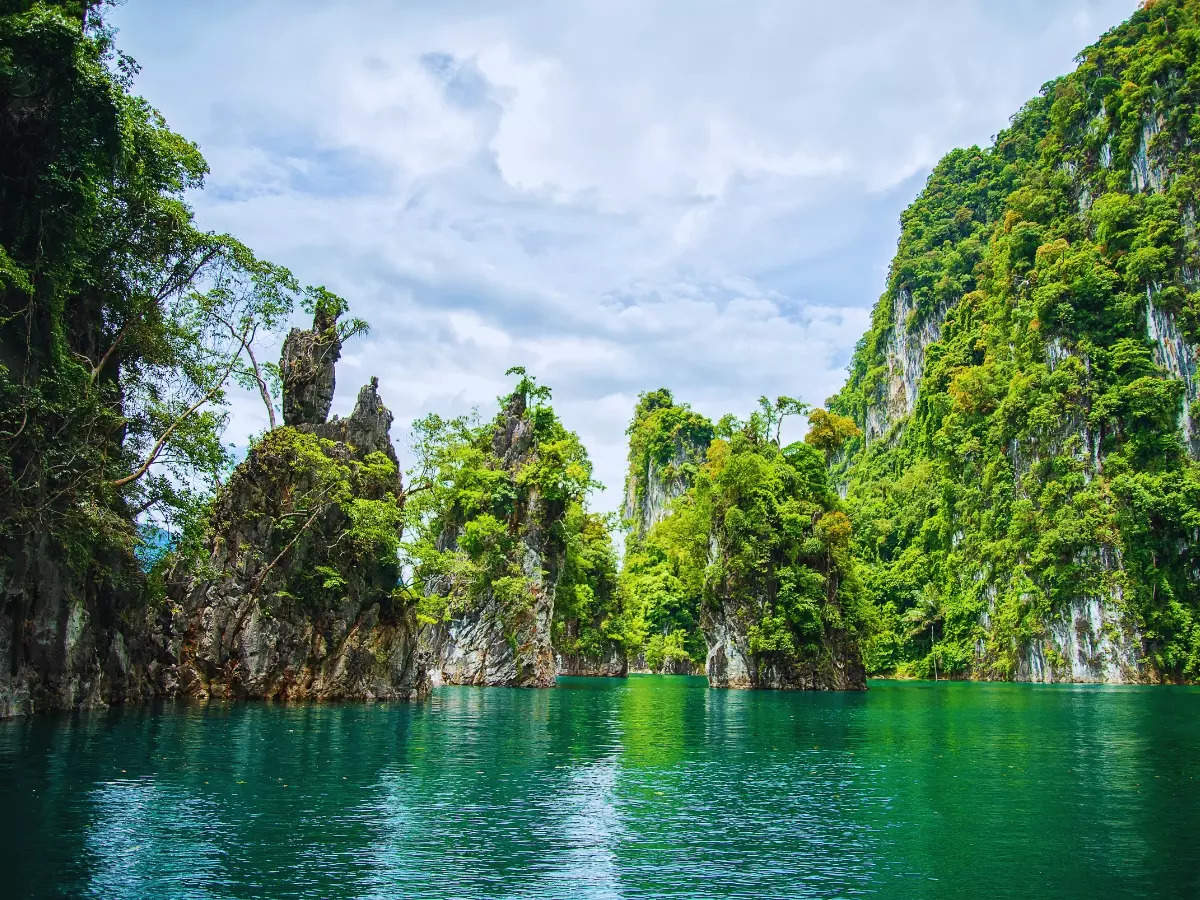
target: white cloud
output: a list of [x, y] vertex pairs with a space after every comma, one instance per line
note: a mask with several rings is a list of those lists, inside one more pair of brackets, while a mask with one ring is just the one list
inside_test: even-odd
[[[600, 2], [397, 4], [376, 0], [334, 5], [307, 0], [170, 4], [131, 0], [111, 13], [123, 47], [145, 65], [139, 87], [179, 130], [200, 143], [213, 168], [208, 190], [195, 201], [203, 225], [236, 233], [263, 254], [343, 294], [375, 328], [342, 358], [335, 410], [348, 410], [362, 381], [374, 373], [397, 417], [396, 438], [403, 446], [409, 420], [427, 411], [491, 410], [508, 365], [525, 364], [550, 386], [566, 423], [581, 433], [610, 489], [599, 505], [616, 507], [624, 464], [624, 428], [638, 391], [665, 385], [709, 415], [748, 411], [759, 394], [786, 393], [819, 403], [839, 386], [850, 351], [866, 325], [897, 237], [897, 218], [938, 158], [954, 146], [986, 142], [1043, 82], [1069, 69], [1076, 51], [1130, 11], [1130, 0], [1012, 0], [1008, 3], [871, 0], [853, 5], [765, 0], [739, 4]], [[262, 424], [252, 398], [236, 407], [230, 435], [239, 439]]]

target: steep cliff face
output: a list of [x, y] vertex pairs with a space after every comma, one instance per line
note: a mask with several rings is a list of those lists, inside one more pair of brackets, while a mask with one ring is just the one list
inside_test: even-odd
[[[520, 687], [553, 687], [557, 668], [550, 637], [556, 589], [566, 549], [554, 527], [562, 512], [547, 507], [535, 492], [522, 512], [528, 524], [513, 544], [510, 559], [517, 573], [490, 585], [468, 585], [449, 578], [433, 587], [453, 597], [450, 620], [426, 634], [435, 662], [433, 678], [444, 683]], [[520, 425], [522, 408], [509, 404], [504, 427], [498, 427], [496, 444], [507, 471], [514, 473], [529, 462], [530, 432]], [[447, 532], [442, 543], [443, 551], [454, 551], [463, 535], [458, 529]]]
[[[120, 369], [137, 367], [163, 345], [153, 322], [116, 345], [113, 338], [142, 295], [123, 286], [157, 276], [161, 257], [169, 258], [186, 216], [162, 217], [163, 204], [188, 178], [166, 154], [147, 161], [145, 146], [184, 146], [144, 105], [134, 106], [110, 66], [101, 42], [51, 4], [18, 3], [0, 8], [0, 301], [0, 717], [121, 702], [152, 696], [154, 682], [144, 579], [135, 557], [134, 486], [122, 491], [112, 485], [136, 464], [125, 444], [137, 441], [137, 428], [123, 417], [134, 412], [136, 393]], [[142, 242], [128, 235], [154, 235]]]
[[948, 305], [943, 302], [927, 314], [920, 316], [909, 289], [901, 288], [894, 292], [886, 344], [883, 352], [884, 374], [876, 386], [874, 395], [866, 408], [863, 425], [864, 440], [869, 444], [886, 436], [892, 427], [903, 423], [915, 408], [927, 347], [939, 340]]
[[610, 677], [621, 678], [626, 677], [629, 671], [629, 662], [623, 646], [614, 644], [600, 654], [556, 653], [556, 670], [559, 675], [581, 677]]
[[1197, 350], [1200, 301], [1194, 203], [1200, 163], [1190, 131], [1200, 100], [1200, 71], [1193, 51], [1200, 39], [1200, 3], [1164, 0], [1148, 5], [1083, 53], [1078, 71], [1047, 85], [987, 150], [954, 151], [938, 164], [924, 192], [902, 216], [900, 246], [872, 323], [852, 362], [850, 380], [831, 405], [856, 420], [865, 432], [839, 463], [869, 593], [884, 626], [867, 647], [871, 668], [1043, 681], [1132, 681], [1200, 678], [1200, 549]]
[[[418, 650], [416, 612], [398, 589], [402, 491], [389, 431], [392, 416], [378, 397], [376, 380], [363, 387], [352, 415], [325, 422], [324, 385], [332, 385], [332, 364], [285, 378], [285, 406], [291, 423], [268, 433], [236, 470], [215, 501], [201, 565], [182, 566], [169, 580], [174, 617], [170, 630], [170, 649], [179, 662], [164, 674], [166, 693], [199, 698], [352, 699], [412, 700], [428, 693], [427, 663]], [[288, 338], [291, 345], [317, 345], [333, 325], [318, 322], [307, 339]]]
[[0, 577], [3, 611], [0, 615], [0, 718], [39, 712], [108, 705], [151, 699], [156, 695], [164, 656], [154, 636], [156, 623], [143, 598], [144, 584], [130, 553], [117, 548], [78, 567], [70, 561], [65, 548], [51, 534], [22, 542], [18, 565], [8, 564]]
[[670, 502], [684, 493], [690, 484], [690, 476], [686, 467], [701, 460], [708, 446], [687, 445], [682, 438], [678, 440], [664, 463], [654, 458], [645, 459], [644, 469], [635, 473], [631, 471], [626, 479], [622, 512], [632, 532], [639, 535], [644, 534], [665, 517]]
[[866, 675], [857, 641], [849, 633], [840, 630], [829, 633], [823, 651], [803, 658], [794, 658], [780, 654], [755, 652], [751, 637], [757, 623], [754, 617], [740, 601], [724, 598], [705, 617], [705, 633], [709, 645], [704, 672], [711, 687], [741, 689], [862, 691], [866, 689]]
[[[1200, 459], [1200, 381], [1197, 370], [1197, 360], [1200, 350], [1196, 343], [1190, 342], [1183, 335], [1174, 312], [1156, 305], [1152, 290], [1147, 286], [1146, 301], [1147, 335], [1152, 345], [1155, 363], [1163, 370], [1182, 383], [1178, 421], [1189, 455], [1194, 459]], [[1181, 282], [1193, 290], [1200, 289], [1200, 277], [1193, 271], [1181, 271]]]
[[712, 425], [707, 419], [676, 403], [669, 389], [662, 388], [642, 396], [628, 431], [630, 435], [629, 468], [625, 483], [622, 512], [631, 540], [636, 542], [666, 515], [670, 502], [684, 493], [690, 485], [697, 466], [702, 463], [713, 435]]
[[702, 470], [694, 495], [700, 523], [708, 525], [702, 624], [707, 646], [706, 673], [712, 687], [796, 690], [866, 690], [863, 659], [858, 640], [858, 597], [845, 575], [852, 569], [849, 554], [850, 523], [826, 482], [825, 460], [816, 449], [800, 443], [781, 449], [768, 440], [751, 439], [744, 433], [715, 446], [712, 460]]
[[622, 512], [626, 535], [624, 561], [619, 588], [629, 622], [631, 667], [634, 671], [667, 674], [697, 674], [703, 671], [704, 641], [700, 626], [699, 595], [694, 585], [686, 585], [678, 578], [678, 563], [667, 558], [653, 538], [655, 528], [667, 518], [673, 502], [684, 496], [693, 483], [714, 436], [714, 427], [708, 419], [675, 400], [669, 388], [662, 388], [641, 394], [628, 430], [629, 440], [628, 466]]
[[455, 684], [549, 687], [554, 684], [557, 669], [552, 639], [555, 600], [567, 553], [566, 515], [570, 507], [581, 502], [590, 478], [590, 465], [576, 436], [564, 429], [544, 400], [549, 394], [524, 377], [490, 427], [464, 428], [458, 439], [442, 441], [430, 493], [421, 496], [423, 527], [434, 536], [426, 546], [416, 543], [417, 578], [423, 586], [429, 611], [424, 639], [432, 655], [434, 680]]

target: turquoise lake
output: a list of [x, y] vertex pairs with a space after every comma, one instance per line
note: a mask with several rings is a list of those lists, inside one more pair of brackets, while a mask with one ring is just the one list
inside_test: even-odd
[[626, 680], [562, 679], [555, 691], [442, 687], [420, 705], [172, 705], [0, 722], [0, 799], [3, 803], [3, 896], [503, 898], [786, 897], [1200, 897], [1200, 689], [873, 681], [865, 695], [711, 691], [701, 678], [634, 676]]

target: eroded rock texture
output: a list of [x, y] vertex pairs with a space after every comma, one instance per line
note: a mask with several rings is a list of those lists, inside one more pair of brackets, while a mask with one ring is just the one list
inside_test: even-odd
[[179, 663], [165, 677], [165, 691], [191, 697], [311, 699], [418, 699], [429, 692], [428, 665], [418, 650], [415, 614], [397, 587], [402, 485], [389, 431], [393, 416], [379, 398], [376, 378], [362, 388], [352, 415], [325, 421], [334, 385], [333, 363], [339, 352], [335, 326], [318, 315], [310, 332], [292, 330], [283, 352], [285, 426], [268, 433], [238, 468], [218, 497], [207, 540], [207, 564], [198, 572], [181, 573], [171, 584], [174, 603], [171, 648]]
[[622, 647], [613, 646], [603, 656], [595, 656], [584, 654], [557, 654], [557, 674], [569, 676], [608, 677], [625, 677], [629, 670], [628, 659]]
[[30, 536], [19, 546], [20, 550], [0, 571], [0, 718], [39, 712], [98, 706], [151, 699], [157, 692], [157, 675], [164, 663], [160, 644], [156, 642], [154, 613], [146, 609], [142, 596], [144, 582], [130, 554], [114, 550], [78, 564], [68, 560], [65, 548], [50, 535]]
[[706, 610], [703, 625], [708, 645], [706, 672], [711, 687], [722, 688], [796, 690], [866, 690], [866, 676], [861, 654], [853, 635], [835, 628], [827, 630], [821, 652], [801, 659], [765, 654], [755, 655], [750, 648], [749, 632], [755, 621], [745, 608], [725, 599], [717, 608]]
[[368, 514], [386, 519], [388, 508], [398, 505], [399, 478], [385, 455], [284, 427], [265, 436], [223, 489], [214, 512], [207, 570], [186, 578], [174, 588], [179, 663], [169, 690], [190, 697], [306, 699], [416, 699], [428, 693], [427, 668], [417, 651], [415, 615], [396, 590], [400, 573], [393, 545], [354, 532], [362, 503], [377, 504]]
[[[430, 584], [426, 589], [460, 599], [452, 602], [453, 614], [447, 623], [429, 628], [425, 637], [435, 660], [434, 678], [448, 683], [529, 687], [552, 687], [556, 676], [556, 662], [551, 643], [551, 627], [556, 589], [563, 566], [566, 550], [560, 527], [565, 511], [563, 504], [544, 498], [534, 485], [523, 499], [519, 499], [512, 520], [519, 532], [516, 562], [525, 584], [518, 589], [499, 591], [488, 585], [477, 591], [468, 585], [450, 583]], [[539, 449], [524, 395], [513, 393], [496, 423], [490, 445], [497, 466], [514, 478], [535, 460]], [[440, 550], [454, 549], [460, 536], [458, 529], [450, 526], [439, 539]]]
[[280, 369], [283, 391], [283, 418], [286, 425], [322, 424], [326, 421], [335, 391], [335, 366], [341, 351], [341, 343], [336, 326], [336, 320], [318, 308], [311, 330], [292, 328], [283, 345], [280, 363]]

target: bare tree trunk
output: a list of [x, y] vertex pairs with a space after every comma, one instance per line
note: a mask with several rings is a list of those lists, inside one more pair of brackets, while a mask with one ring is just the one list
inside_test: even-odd
[[166, 446], [171, 436], [182, 423], [202, 406], [211, 400], [220, 392], [231, 373], [240, 354], [240, 348], [231, 360], [221, 376], [214, 384], [209, 391], [175, 419], [164, 432], [152, 448], [143, 462], [134, 472], [110, 482], [115, 488], [139, 480], [152, 466]]
[[275, 412], [266, 382], [262, 375], [258, 362], [251, 348], [250, 343], [246, 342], [243, 345], [249, 357], [258, 386], [260, 394], [268, 413], [270, 430], [274, 430], [278, 426]]

